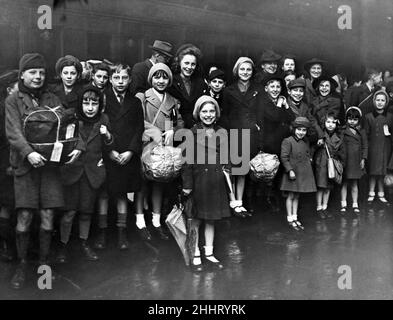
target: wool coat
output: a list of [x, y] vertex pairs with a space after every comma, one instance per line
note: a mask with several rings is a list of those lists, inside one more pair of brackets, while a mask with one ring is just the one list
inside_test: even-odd
[[365, 115], [370, 112], [374, 111], [373, 102], [373, 96], [376, 91], [380, 89], [380, 87], [375, 87], [374, 89], [370, 90], [368, 86], [364, 83], [357, 87], [354, 87], [349, 97], [348, 106], [358, 106], [361, 110], [363, 115]]
[[144, 92], [149, 89], [150, 86], [147, 80], [148, 79], [148, 75], [150, 70], [153, 65], [149, 58], [145, 60], [137, 63], [133, 66], [131, 73], [131, 78], [130, 91], [132, 95], [134, 95], [139, 92]]
[[[73, 184], [80, 180], [83, 174], [85, 173], [90, 184], [93, 189], [97, 189], [101, 187], [105, 181], [106, 177], [106, 171], [104, 165], [99, 162], [103, 160], [103, 151], [109, 152], [113, 143], [113, 136], [110, 142], [106, 143], [100, 132], [100, 125], [106, 125], [110, 132], [110, 126], [108, 117], [106, 114], [102, 114], [100, 119], [94, 123], [88, 137], [84, 141], [86, 149], [74, 163], [61, 167], [62, 181], [64, 185], [68, 186]], [[85, 124], [81, 121], [79, 121], [79, 130], [83, 132]]]
[[[144, 140], [150, 137], [158, 143], [162, 141], [161, 133], [165, 131], [173, 129], [175, 131], [184, 127], [184, 122], [180, 114], [179, 109], [180, 104], [178, 100], [173, 97], [168, 93], [165, 93], [162, 103], [152, 88], [150, 88], [144, 93], [137, 93], [136, 97], [141, 100], [145, 123]], [[154, 124], [153, 122], [159, 110], [160, 111]]]
[[315, 154], [315, 172], [316, 184], [318, 188], [333, 188], [334, 184], [332, 180], [328, 178], [328, 156], [325, 145], [327, 145], [331, 157], [338, 160], [345, 166], [346, 160], [346, 151], [345, 146], [342, 135], [335, 132], [330, 135], [325, 131], [324, 141], [325, 139], [325, 144], [321, 146], [319, 146]]
[[365, 131], [361, 129], [356, 128], [354, 133], [348, 125], [343, 132], [343, 136], [346, 152], [346, 160], [344, 174], [345, 179], [359, 179], [365, 174], [365, 170], [360, 168], [360, 163], [362, 159], [367, 160], [368, 154], [368, 143]]
[[344, 107], [341, 99], [337, 96], [333, 95], [329, 95], [325, 97], [319, 95], [313, 99], [311, 105], [310, 104], [311, 109], [311, 113], [317, 120], [319, 125], [322, 127], [324, 126], [324, 117], [329, 113], [333, 113], [342, 125], [344, 122], [345, 116]]
[[[299, 193], [316, 192], [316, 188], [314, 176], [311, 163], [312, 157], [308, 141], [304, 139], [298, 139], [294, 136], [292, 136], [284, 139], [281, 145], [281, 152], [280, 159], [282, 164], [285, 169], [285, 173], [283, 175], [280, 189], [283, 191], [287, 191]], [[292, 169], [297, 177], [293, 180], [289, 179], [289, 173]]]
[[49, 91], [56, 95], [60, 100], [62, 105], [67, 109], [71, 109], [71, 108], [75, 110], [78, 106], [80, 91], [81, 91], [81, 87], [79, 84], [75, 84], [72, 91], [71, 92], [67, 94], [65, 93], [63, 85], [61, 81], [60, 83], [54, 84], [49, 87]]
[[104, 160], [107, 173], [107, 182], [109, 195], [123, 195], [126, 193], [139, 191], [141, 184], [141, 165], [140, 158], [142, 150], [142, 136], [144, 129], [144, 118], [140, 100], [127, 91], [122, 105], [118, 100], [111, 86], [105, 90], [106, 100], [106, 105], [104, 113], [108, 116], [112, 134], [114, 138], [112, 149], [120, 153], [131, 151], [133, 154], [130, 161], [126, 164], [121, 166], [113, 161], [109, 158], [109, 153], [104, 153]]
[[[388, 165], [391, 155], [392, 147], [393, 121], [393, 114], [387, 113], [386, 111], [382, 114], [377, 114], [376, 111], [367, 114], [364, 118], [364, 129], [366, 133], [368, 141], [368, 158], [367, 169], [369, 175], [384, 175], [387, 173]], [[385, 135], [384, 130], [384, 126], [389, 131], [390, 135]]]
[[247, 156], [251, 159], [257, 154], [260, 149], [261, 136], [261, 123], [258, 124], [257, 113], [259, 108], [261, 108], [260, 99], [262, 87], [255, 83], [251, 82], [250, 86], [246, 92], [242, 93], [239, 89], [237, 82], [236, 82], [224, 89], [221, 120], [219, 122], [225, 129], [230, 130], [236, 129], [238, 133], [237, 137], [231, 134], [230, 147], [237, 147], [238, 152], [240, 153], [242, 149], [242, 139], [243, 135], [241, 129], [250, 129], [250, 146], [247, 150], [249, 154]]
[[261, 101], [258, 110], [257, 116], [258, 122], [261, 126], [262, 130], [262, 150], [265, 152], [278, 155], [279, 157], [281, 150], [281, 145], [282, 141], [290, 135], [290, 125], [292, 118], [291, 114], [286, 109], [277, 107], [275, 104], [265, 92], [261, 97]]
[[[21, 176], [33, 169], [32, 165], [27, 161], [27, 155], [35, 151], [33, 149], [27, 142], [23, 132], [23, 117], [36, 110], [38, 105], [45, 105], [51, 108], [54, 108], [62, 105], [58, 97], [46, 90], [41, 96], [40, 100], [35, 103], [30, 95], [19, 91], [15, 92], [6, 99], [6, 132], [10, 145], [10, 162], [14, 170], [15, 175]], [[83, 151], [85, 150], [85, 145], [80, 139], [75, 149]]]
[[191, 129], [195, 123], [195, 121], [193, 118], [193, 112], [195, 103], [199, 97], [203, 95], [204, 89], [206, 88], [206, 84], [202, 77], [196, 76], [191, 77], [191, 90], [189, 95], [187, 91], [183, 81], [180, 74], [175, 74], [173, 78], [173, 82], [172, 86], [167, 89], [167, 92], [171, 94], [175, 98], [180, 101], [180, 113], [182, 118], [184, 122], [185, 128]]
[[[194, 153], [194, 159], [193, 163], [186, 163], [182, 170], [183, 189], [192, 189], [193, 205], [193, 209], [195, 218], [209, 220], [218, 220], [222, 218], [230, 216], [229, 199], [229, 192], [225, 176], [222, 169], [228, 169], [228, 158], [224, 159], [220, 158], [220, 148], [228, 148], [223, 144], [226, 142], [208, 136], [201, 123], [198, 123], [191, 129], [194, 136], [194, 142], [195, 150], [199, 151]], [[207, 156], [211, 152], [215, 157], [216, 162], [208, 165]], [[215, 124], [214, 131], [224, 129]], [[197, 159], [205, 159], [204, 163], [198, 163]]]

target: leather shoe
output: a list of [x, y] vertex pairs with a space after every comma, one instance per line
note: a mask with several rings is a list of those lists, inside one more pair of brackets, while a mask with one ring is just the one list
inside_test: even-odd
[[137, 228], [137, 230], [140, 236], [143, 241], [151, 241], [152, 239], [151, 235], [147, 228], [145, 227], [141, 229]]
[[15, 289], [19, 289], [23, 287], [25, 282], [26, 272], [26, 262], [21, 262], [18, 266], [14, 275], [11, 281], [11, 286]]
[[210, 256], [205, 256], [205, 261], [208, 266], [209, 264], [209, 266], [214, 268], [220, 270], [224, 269], [224, 266], [220, 261], [214, 262], [207, 258], [211, 257], [215, 258], [214, 257], [213, 255], [208, 255]]
[[168, 240], [169, 238], [167, 234], [162, 226], [158, 226], [160, 227], [153, 227], [155, 231], [158, 235], [161, 240]]
[[86, 259], [90, 261], [97, 261], [99, 258], [97, 254], [91, 249], [89, 245], [85, 244], [82, 245], [82, 250], [84, 254]]

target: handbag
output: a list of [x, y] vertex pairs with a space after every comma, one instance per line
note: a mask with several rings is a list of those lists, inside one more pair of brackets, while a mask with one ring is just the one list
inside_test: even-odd
[[386, 187], [392, 187], [393, 185], [393, 175], [392, 173], [388, 173], [384, 178], [384, 183]]
[[328, 168], [328, 178], [334, 180], [337, 184], [341, 184], [342, 182], [343, 167], [342, 163], [338, 160], [331, 157], [329, 150], [325, 142], [325, 146], [328, 157], [328, 164], [327, 162]]

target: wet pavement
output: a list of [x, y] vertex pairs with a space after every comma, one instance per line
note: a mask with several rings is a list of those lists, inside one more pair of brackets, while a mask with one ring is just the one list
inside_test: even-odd
[[[37, 285], [38, 276], [31, 266], [25, 288], [18, 291], [10, 288], [9, 283], [15, 265], [0, 262], [0, 299], [153, 299], [184, 300], [237, 299], [241, 300], [280, 299], [393, 299], [393, 218], [392, 209], [379, 206], [364, 208], [359, 216], [349, 213], [344, 217], [339, 217], [337, 208], [332, 210], [335, 214], [334, 219], [319, 220], [311, 206], [306, 204], [313, 202], [308, 198], [300, 201], [299, 216], [306, 230], [298, 232], [287, 227], [284, 212], [273, 213], [259, 205], [260, 209], [250, 218], [242, 219], [234, 217], [217, 223], [215, 253], [226, 266], [223, 271], [207, 270], [199, 274], [192, 273], [185, 265], [180, 252], [173, 238], [166, 242], [156, 240], [147, 245], [138, 238], [133, 227], [129, 228], [130, 249], [124, 252], [117, 251], [114, 231], [111, 236], [109, 247], [100, 253], [100, 261], [88, 262], [84, 261], [74, 239], [69, 264], [54, 266], [58, 277], [51, 290], [38, 290]], [[339, 266], [351, 267], [351, 289], [343, 290], [339, 288], [340, 279]]]

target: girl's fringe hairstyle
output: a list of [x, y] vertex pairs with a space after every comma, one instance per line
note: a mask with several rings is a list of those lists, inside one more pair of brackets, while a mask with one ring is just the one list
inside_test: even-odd
[[340, 126], [340, 122], [337, 115], [333, 112], [329, 112], [324, 116], [322, 118], [322, 122], [323, 120], [322, 125], [323, 129], [325, 129], [325, 123], [328, 118], [333, 118], [335, 123], [336, 123], [336, 129], [337, 131], [339, 124]]
[[89, 90], [84, 92], [82, 97], [84, 101], [84, 99], [86, 99], [95, 101], [99, 101], [99, 97], [100, 98], [98, 94], [94, 91]]

